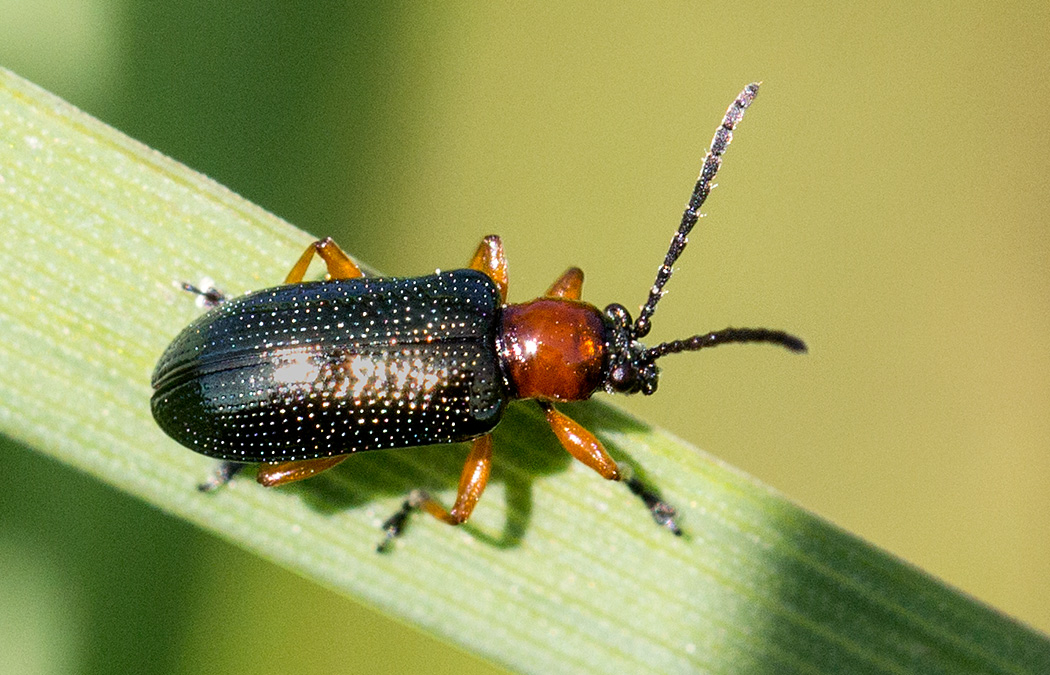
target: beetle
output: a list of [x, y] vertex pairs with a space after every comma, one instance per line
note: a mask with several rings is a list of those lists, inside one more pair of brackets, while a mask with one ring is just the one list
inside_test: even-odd
[[[368, 278], [330, 238], [313, 242], [294, 265], [282, 285], [228, 300], [218, 291], [184, 285], [214, 307], [183, 330], [162, 355], [152, 376], [152, 414], [161, 428], [183, 446], [223, 461], [219, 473], [201, 488], [210, 490], [226, 482], [245, 464], [259, 464], [257, 481], [266, 486], [282, 485], [327, 471], [354, 453], [391, 448], [472, 441], [453, 507], [446, 508], [423, 490], [414, 490], [384, 526], [383, 550], [400, 534], [412, 512], [420, 510], [454, 526], [468, 520], [488, 481], [492, 460], [492, 433], [511, 399], [535, 399], [559, 442], [572, 456], [608, 480], [621, 481], [646, 504], [657, 523], [680, 535], [675, 510], [613, 459], [594, 435], [554, 407], [557, 402], [586, 400], [596, 392], [653, 394], [658, 385], [658, 358], [729, 343], [766, 342], [804, 353], [804, 341], [783, 331], [760, 328], [730, 328], [646, 347], [640, 341], [650, 332], [652, 316], [710, 190], [733, 131], [756, 96], [759, 84], [751, 84], [731, 103], [713, 139], [679, 227], [636, 320], [623, 305], [612, 304], [602, 310], [581, 300], [583, 272], [571, 267], [539, 298], [518, 304], [507, 304], [507, 263], [501, 240], [495, 235], [484, 237], [467, 268], [411, 278]], [[315, 254], [328, 266], [325, 281], [302, 281]]]

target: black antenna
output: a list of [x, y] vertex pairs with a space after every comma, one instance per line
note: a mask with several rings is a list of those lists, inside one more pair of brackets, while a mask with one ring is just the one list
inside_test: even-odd
[[664, 293], [663, 288], [672, 275], [674, 265], [686, 246], [688, 235], [699, 219], [699, 210], [708, 196], [712, 187], [711, 183], [721, 166], [722, 156], [732, 139], [732, 132], [740, 121], [757, 94], [760, 83], [752, 83], [747, 86], [728, 108], [720, 127], [716, 130], [693, 191], [683, 215], [680, 226], [674, 236], [664, 261], [659, 269], [647, 301], [641, 309], [633, 330], [635, 337], [639, 339], [647, 335], [651, 328], [650, 320], [660, 299]]
[[805, 343], [799, 338], [783, 331], [760, 328], [727, 328], [722, 330], [675, 341], [660, 344], [645, 350], [644, 358], [650, 362], [669, 354], [685, 351], [694, 351], [704, 348], [730, 343], [763, 342], [776, 344], [798, 353], [803, 353], [807, 351]]

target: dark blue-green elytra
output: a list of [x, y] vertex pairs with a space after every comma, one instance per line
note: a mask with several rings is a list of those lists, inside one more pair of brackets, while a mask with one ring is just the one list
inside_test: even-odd
[[153, 375], [152, 413], [164, 432], [192, 450], [220, 459], [247, 462], [271, 462], [301, 460], [370, 450], [462, 441], [487, 433], [499, 422], [508, 396], [498, 357], [497, 336], [501, 304], [498, 289], [486, 275], [467, 269], [414, 278], [364, 278], [283, 285], [224, 302], [190, 324], [164, 352]]

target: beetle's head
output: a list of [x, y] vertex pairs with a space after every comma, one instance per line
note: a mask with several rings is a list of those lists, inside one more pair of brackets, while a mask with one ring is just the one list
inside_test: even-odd
[[647, 349], [637, 338], [631, 316], [626, 308], [618, 304], [611, 304], [605, 308], [604, 313], [611, 325], [608, 368], [604, 384], [606, 391], [610, 393], [641, 393], [649, 395], [655, 392], [658, 384], [659, 370], [655, 363], [655, 359], [647, 357]]
[[799, 338], [783, 331], [760, 328], [731, 328], [659, 344], [649, 349], [639, 340], [648, 330], [648, 322], [643, 327], [637, 322], [633, 322], [627, 309], [617, 303], [605, 307], [604, 314], [611, 327], [611, 334], [608, 346], [609, 359], [603, 387], [610, 393], [642, 393], [648, 396], [656, 391], [659, 377], [658, 359], [669, 354], [700, 349], [728, 343], [761, 342], [776, 344], [795, 352], [802, 353], [806, 351], [806, 344]]

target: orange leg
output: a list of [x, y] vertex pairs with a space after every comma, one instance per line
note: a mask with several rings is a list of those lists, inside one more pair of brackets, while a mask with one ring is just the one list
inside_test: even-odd
[[410, 514], [416, 510], [421, 510], [442, 521], [451, 525], [459, 525], [469, 519], [487, 484], [491, 470], [492, 458], [492, 434], [486, 434], [474, 440], [472, 447], [461, 474], [456, 500], [451, 510], [447, 510], [427, 493], [422, 490], [414, 490], [396, 514], [383, 523], [385, 537], [378, 547], [379, 552], [385, 551], [393, 539], [400, 535]]
[[501, 240], [497, 235], [490, 235], [483, 238], [469, 264], [468, 268], [483, 272], [493, 280], [500, 292], [502, 302], [506, 302], [508, 286], [508, 279], [507, 262]]
[[315, 252], [326, 264], [329, 279], [350, 279], [364, 276], [359, 268], [335, 243], [331, 238], [314, 241], [306, 250], [290, 271], [285, 280], [286, 284], [300, 283], [303, 279]]
[[583, 272], [580, 268], [575, 267], [571, 267], [554, 282], [544, 295], [548, 297], [560, 298], [572, 300], [580, 300], [582, 294]]
[[538, 401], [550, 425], [563, 447], [576, 459], [597, 472], [601, 476], [610, 480], [623, 481], [630, 491], [642, 500], [656, 523], [670, 530], [679, 537], [682, 533], [676, 522], [677, 513], [673, 506], [662, 500], [655, 492], [644, 485], [641, 480], [631, 474], [629, 467], [621, 469], [594, 435], [570, 418], [556, 410], [550, 402]]
[[476, 439], [462, 471], [455, 502], [451, 510], [447, 511], [435, 500], [428, 497], [421, 501], [420, 508], [436, 518], [452, 525], [459, 525], [469, 519], [485, 488], [491, 471], [492, 453], [492, 437], [490, 433]]
[[334, 467], [346, 459], [348, 455], [344, 454], [330, 457], [323, 457], [313, 459], [262, 464], [256, 478], [257, 482], [266, 487], [273, 487], [308, 478]]
[[576, 459], [595, 471], [604, 478], [611, 480], [622, 480], [622, 475], [616, 463], [595, 436], [570, 418], [557, 410], [549, 403], [541, 401], [540, 405], [546, 416], [547, 420], [562, 446]]

